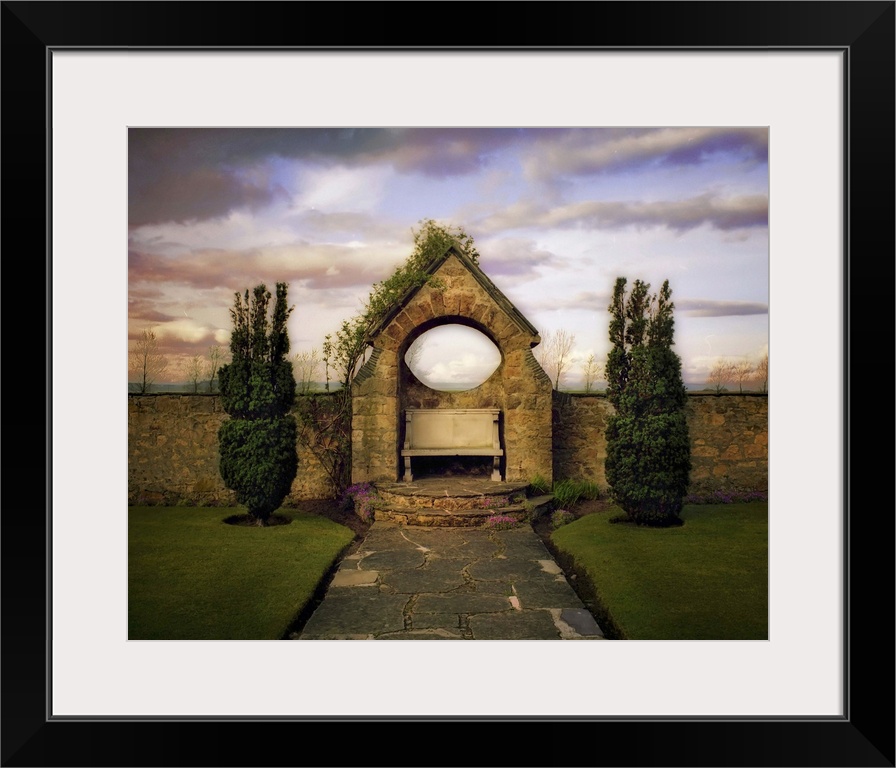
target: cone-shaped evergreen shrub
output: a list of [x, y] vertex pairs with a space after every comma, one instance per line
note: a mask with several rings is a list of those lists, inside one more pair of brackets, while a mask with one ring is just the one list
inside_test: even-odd
[[231, 314], [233, 325], [231, 340], [232, 361], [219, 370], [219, 382], [223, 407], [230, 416], [219, 428], [220, 471], [226, 486], [235, 491], [238, 500], [259, 525], [264, 525], [289, 492], [297, 471], [297, 424], [290, 412], [294, 402], [296, 386], [291, 363], [287, 358], [289, 344], [286, 322], [292, 310], [287, 305], [287, 284], [278, 282], [273, 310], [269, 315], [271, 295], [264, 284], [256, 286], [251, 297], [248, 290], [242, 296], [237, 292]]
[[691, 465], [689, 432], [684, 412], [686, 392], [682, 379], [680, 357], [672, 350], [674, 325], [670, 286], [666, 280], [659, 294], [650, 296], [648, 284], [636, 280], [627, 298], [625, 292], [626, 278], [617, 278], [611, 304], [610, 340], [612, 344], [607, 363], [608, 397], [615, 410], [607, 426], [606, 476], [614, 500], [633, 522], [643, 525], [664, 526], [677, 524], [687, 490]]

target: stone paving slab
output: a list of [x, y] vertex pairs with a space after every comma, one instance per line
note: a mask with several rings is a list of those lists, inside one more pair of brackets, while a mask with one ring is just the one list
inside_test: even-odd
[[377, 586], [377, 581], [380, 574], [376, 571], [372, 571], [353, 569], [340, 569], [335, 575], [330, 588], [346, 587], [369, 586]]
[[465, 584], [465, 579], [460, 566], [455, 568], [424, 568], [408, 570], [407, 569], [384, 572], [382, 576], [382, 583], [387, 587], [395, 592], [407, 594], [430, 593], [446, 593], [461, 587]]
[[509, 580], [499, 580], [481, 581], [469, 582], [466, 589], [479, 595], [497, 595], [505, 597], [513, 594], [513, 583]]
[[461, 640], [465, 639], [461, 633], [438, 629], [424, 629], [422, 630], [409, 630], [380, 636], [374, 639], [385, 640]]
[[499, 553], [499, 545], [494, 541], [487, 539], [473, 539], [447, 547], [438, 546], [438, 548], [433, 550], [433, 554], [444, 552], [444, 557], [464, 558], [470, 560], [485, 559], [493, 557]]
[[400, 631], [405, 629], [404, 608], [408, 601], [408, 597], [404, 595], [388, 595], [377, 590], [363, 589], [331, 589], [320, 606], [311, 617], [302, 631], [301, 639], [327, 639], [335, 635], [364, 635]]
[[325, 596], [296, 639], [306, 640], [367, 639], [428, 640], [432, 639], [529, 640], [603, 639], [603, 632], [569, 584], [564, 574], [530, 526], [501, 531], [426, 528], [376, 521], [356, 552], [341, 562]]
[[455, 633], [461, 636], [466, 629], [466, 620], [460, 613], [414, 613], [412, 619], [413, 626], [412, 629], [416, 631], [425, 630], [433, 630], [437, 629]]
[[414, 618], [421, 614], [434, 613], [470, 614], [497, 612], [507, 610], [510, 606], [507, 597], [510, 595], [488, 594], [475, 593], [451, 593], [443, 595], [437, 595], [425, 594], [420, 596], [414, 604]]
[[571, 627], [578, 634], [584, 636], [598, 636], [603, 637], [603, 633], [590, 611], [583, 609], [563, 609], [560, 613], [560, 620]]
[[538, 562], [530, 559], [522, 560], [515, 558], [497, 558], [475, 562], [466, 570], [473, 579], [486, 581], [499, 580], [521, 581], [544, 574]]
[[489, 537], [485, 531], [473, 529], [454, 528], [404, 527], [405, 535], [418, 546], [441, 552], [452, 552], [460, 550], [486, 557], [492, 556], [498, 548], [499, 544]]
[[371, 552], [361, 559], [359, 567], [368, 570], [378, 570], [381, 566], [392, 569], [397, 568], [414, 569], [421, 568], [425, 562], [425, 553], [416, 549], [411, 550], [400, 550], [384, 552]]
[[474, 639], [481, 640], [512, 640], [516, 639], [537, 640], [552, 640], [561, 639], [560, 632], [551, 615], [548, 611], [514, 611], [506, 613], [478, 615], [470, 618], [470, 626]]
[[521, 582], [515, 585], [515, 592], [524, 608], [537, 608], [542, 609], [555, 608], [572, 608], [581, 606], [581, 602], [573, 589], [565, 580], [558, 581]]
[[496, 532], [496, 537], [501, 543], [506, 551], [538, 558], [552, 559], [549, 552], [540, 538], [528, 527], [522, 527], [517, 529], [504, 530]]
[[382, 526], [375, 524], [371, 526], [365, 538], [363, 548], [373, 551], [400, 549], [406, 549], [411, 550], [415, 549], [419, 546], [408, 539], [403, 533], [402, 528], [395, 526]]

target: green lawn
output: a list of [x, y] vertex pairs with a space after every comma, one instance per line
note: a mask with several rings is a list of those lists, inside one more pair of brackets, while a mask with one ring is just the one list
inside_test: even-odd
[[228, 525], [222, 519], [246, 510], [216, 508], [129, 507], [128, 625], [130, 639], [277, 639], [283, 637], [341, 551], [353, 540], [352, 531], [323, 517], [282, 509], [277, 514], [292, 517], [291, 524], [263, 528]]
[[624, 638], [635, 640], [745, 640], [768, 639], [768, 502], [755, 502], [739, 504], [686, 506], [682, 512], [683, 527], [659, 529], [609, 523], [620, 510], [590, 514], [553, 532], [553, 543], [587, 573], [596, 588], [599, 612], [604, 612]]

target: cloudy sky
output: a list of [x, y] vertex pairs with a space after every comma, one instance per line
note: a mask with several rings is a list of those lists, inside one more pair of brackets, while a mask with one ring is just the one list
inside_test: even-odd
[[[289, 325], [293, 354], [320, 348], [326, 335], [359, 310], [373, 283], [387, 277], [413, 250], [412, 232], [424, 218], [462, 227], [474, 238], [483, 270], [543, 335], [564, 331], [574, 336], [573, 360], [562, 387], [580, 387], [584, 362], [591, 353], [602, 363], [608, 350], [609, 298], [616, 276], [646, 280], [655, 290], [668, 278], [675, 306], [676, 344], [688, 387], [701, 390], [716, 359], [756, 361], [768, 351], [768, 133], [766, 128], [649, 128], [299, 129], [131, 129], [129, 133], [129, 335], [131, 342], [151, 326], [170, 362], [163, 381], [184, 381], [184, 361], [229, 343], [232, 296], [259, 283], [289, 282], [289, 301], [296, 306]], [[417, 364], [424, 380], [463, 383], [472, 371], [493, 369], [495, 361], [469, 337], [445, 335], [426, 344]]]

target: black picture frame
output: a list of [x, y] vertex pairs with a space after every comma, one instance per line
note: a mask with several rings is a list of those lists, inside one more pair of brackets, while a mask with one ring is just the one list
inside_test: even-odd
[[[837, 766], [894, 766], [894, 520], [889, 433], [876, 440], [867, 425], [893, 424], [890, 386], [894, 301], [894, 2], [807, 2], [344, 3], [3, 2], [0, 18], [3, 116], [2, 143], [3, 239], [17, 276], [7, 282], [6, 298], [18, 320], [6, 325], [6, 356], [24, 376], [20, 389], [35, 391], [30, 361], [37, 359], [35, 337], [43, 337], [45, 385], [23, 428], [8, 420], [4, 443], [16, 471], [7, 475], [2, 523], [2, 766], [258, 765], [440, 765]], [[845, 183], [844, 196], [844, 403], [832, 403], [827, 419], [843, 418], [845, 614], [844, 716], [839, 718], [455, 718], [309, 718], [302, 721], [182, 719], [48, 719], [49, 509], [62, 501], [90, 525], [89, 501], [50, 498], [52, 385], [71, 373], [51, 370], [50, 237], [48, 230], [50, 52], [57, 49], [142, 48], [230, 49], [264, 48], [515, 50], [555, 49], [602, 50], [735, 49], [842, 50], [847, 97], [844, 119]], [[443, 25], [404, 26], [409, 13], [419, 20], [425, 12], [440, 17]], [[36, 463], [43, 456], [45, 471], [25, 485], [18, 476]], [[18, 374], [7, 379], [7, 402], [19, 402]], [[533, 672], [549, 675], [549, 663], [533, 657]], [[805, 510], [807, 544], [811, 541], [811, 510]], [[818, 632], [838, 631], [821, 616]], [[795, 300], [811, 304], [811, 285]], [[35, 309], [34, 296], [44, 292], [43, 312]], [[44, 505], [35, 489], [46, 488]]]

